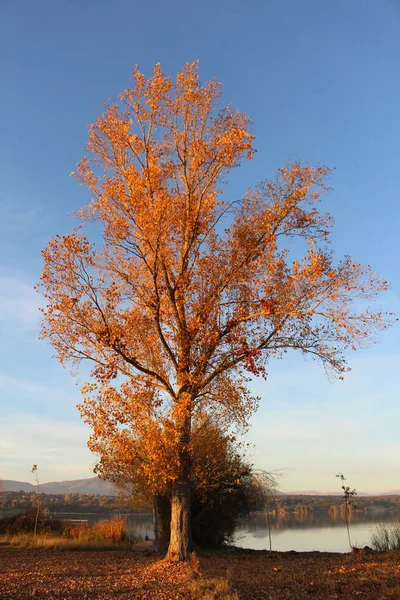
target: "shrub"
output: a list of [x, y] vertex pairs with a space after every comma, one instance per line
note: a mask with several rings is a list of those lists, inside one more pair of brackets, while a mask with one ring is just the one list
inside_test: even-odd
[[[0, 535], [6, 535], [33, 534], [35, 526], [36, 514], [36, 510], [31, 510], [10, 517], [4, 518], [0, 520]], [[63, 522], [57, 519], [42, 519], [38, 519], [37, 526], [39, 532], [48, 534], [50, 533], [57, 534], [61, 534], [63, 530]]]

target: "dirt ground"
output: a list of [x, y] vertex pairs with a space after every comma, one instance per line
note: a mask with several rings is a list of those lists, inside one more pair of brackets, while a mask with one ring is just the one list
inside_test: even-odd
[[[0, 598], [18, 600], [37, 598], [52, 600], [72, 600], [191, 599], [196, 597], [187, 590], [193, 573], [184, 565], [170, 565], [151, 554], [120, 550], [111, 551], [30, 549], [2, 546], [0, 550]], [[240, 600], [300, 600], [312, 598], [317, 600], [344, 599], [384, 600], [400, 599], [400, 555], [396, 553], [376, 554], [366, 554], [359, 552], [352, 554], [318, 553], [274, 553], [270, 556], [265, 552], [234, 550], [200, 555], [200, 570], [202, 578], [225, 577], [228, 570], [233, 588], [237, 590]]]

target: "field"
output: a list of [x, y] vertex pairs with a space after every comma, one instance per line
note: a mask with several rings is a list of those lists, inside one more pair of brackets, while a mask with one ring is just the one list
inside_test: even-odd
[[[317, 600], [344, 599], [383, 600], [400, 599], [400, 555], [396, 553], [379, 553], [365, 554], [361, 551], [351, 554], [315, 553], [271, 553], [252, 551], [230, 550], [200, 555], [199, 575], [189, 566], [168, 564], [149, 553], [117, 549], [112, 551], [33, 548], [0, 546], [0, 599], [23, 600], [30, 598], [84, 600], [178, 599], [227, 600], [300, 600], [312, 598]], [[233, 592], [226, 591], [227, 571], [231, 582]]]

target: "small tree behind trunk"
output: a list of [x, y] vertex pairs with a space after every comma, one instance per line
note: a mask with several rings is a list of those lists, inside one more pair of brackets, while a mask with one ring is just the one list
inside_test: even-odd
[[160, 540], [159, 537], [159, 516], [157, 499], [157, 495], [154, 495], [153, 500], [153, 518], [154, 540], [154, 546], [158, 551], [159, 549]]
[[170, 538], [171, 505], [169, 496], [165, 495], [166, 496], [155, 495], [154, 500], [154, 509], [158, 515], [154, 518], [155, 528], [155, 547], [160, 552], [166, 552], [169, 544]]

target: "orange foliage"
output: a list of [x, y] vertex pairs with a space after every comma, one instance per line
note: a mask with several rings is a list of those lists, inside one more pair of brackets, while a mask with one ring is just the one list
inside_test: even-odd
[[229, 201], [221, 194], [221, 186], [228, 171], [253, 155], [253, 140], [247, 116], [230, 107], [217, 111], [221, 85], [212, 80], [203, 86], [198, 80], [197, 63], [186, 64], [173, 82], [157, 64], [149, 80], [135, 68], [133, 74], [134, 86], [120, 94], [120, 104], [107, 105], [103, 113], [89, 129], [88, 155], [78, 165], [74, 175], [91, 191], [91, 203], [78, 212], [79, 219], [99, 224], [104, 244], [98, 247], [89, 241], [80, 227], [71, 234], [53, 238], [44, 252], [44, 268], [39, 287], [47, 299], [41, 335], [52, 343], [62, 363], [93, 360], [92, 382], [85, 386], [82, 413], [94, 426], [94, 439], [108, 429], [120, 431], [121, 453], [124, 449], [125, 414], [129, 413], [129, 428], [141, 442], [137, 465], [154, 488], [189, 477], [191, 421], [196, 412], [218, 409], [220, 418], [244, 424], [257, 404], [246, 389], [249, 374], [266, 376], [270, 361], [293, 349], [319, 359], [329, 373], [341, 376], [346, 369], [343, 350], [367, 345], [377, 330], [387, 328], [388, 316], [367, 307], [365, 302], [389, 287], [369, 269], [347, 257], [335, 264], [328, 242], [333, 219], [317, 210], [320, 195], [327, 190], [328, 167], [313, 167], [294, 162], [279, 170], [275, 180], [265, 180], [239, 200]]

